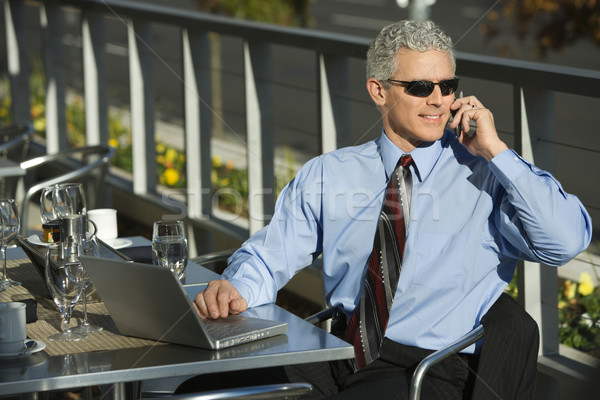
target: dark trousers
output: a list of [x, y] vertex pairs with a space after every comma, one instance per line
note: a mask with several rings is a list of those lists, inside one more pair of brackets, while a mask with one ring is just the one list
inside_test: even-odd
[[[537, 326], [531, 317], [508, 295], [502, 295], [482, 320], [484, 327], [484, 344], [479, 356], [453, 355], [432, 368], [424, 380], [420, 398], [429, 400], [468, 399], [534, 399], [537, 356], [539, 341]], [[357, 373], [352, 373], [345, 361], [308, 364], [198, 376], [185, 382], [178, 388], [177, 393], [185, 393], [255, 385], [288, 382], [309, 382], [315, 387], [311, 398], [350, 399], [379, 398], [384, 399], [407, 399], [413, 371], [421, 360], [433, 351], [403, 345], [384, 339], [380, 358]]]
[[[237, 387], [289, 382], [307, 382], [313, 385], [313, 393], [307, 398], [318, 399], [366, 399], [370, 398], [387, 399], [407, 399], [412, 372], [421, 359], [431, 352], [415, 348], [408, 348], [401, 352], [404, 353], [403, 361], [410, 361], [411, 365], [401, 366], [381, 358], [355, 374], [349, 372], [346, 362], [342, 361], [305, 364], [261, 369], [249, 371], [237, 371], [221, 374], [212, 374], [197, 376], [181, 384], [176, 393], [186, 393]], [[435, 400], [462, 399], [464, 389], [469, 375], [468, 360], [461, 356], [452, 356], [434, 369], [426, 378], [422, 393], [422, 398]]]

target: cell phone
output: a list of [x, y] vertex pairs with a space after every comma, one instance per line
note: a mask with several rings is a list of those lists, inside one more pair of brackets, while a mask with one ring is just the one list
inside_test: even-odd
[[[455, 135], [457, 139], [461, 136], [462, 132], [462, 125], [460, 122], [454, 130], [455, 134]], [[458, 109], [454, 110], [451, 110], [452, 118], [453, 121], [454, 119], [454, 118], [458, 110]], [[462, 90], [459, 94], [459, 98], [463, 98], [463, 94]]]
[[[459, 138], [462, 132], [462, 127], [460, 123], [459, 123], [455, 129], [454, 127], [454, 132], [457, 139]], [[452, 122], [458, 110], [453, 110], [451, 111], [452, 117]]]

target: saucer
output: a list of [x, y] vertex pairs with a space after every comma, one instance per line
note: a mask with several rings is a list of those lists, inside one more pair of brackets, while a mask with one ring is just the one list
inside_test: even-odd
[[26, 238], [26, 239], [28, 242], [34, 245], [41, 246], [47, 246], [51, 243], [45, 242], [43, 242], [37, 234], [33, 234]]
[[[17, 358], [29, 356], [31, 354], [36, 353], [45, 349], [46, 345], [44, 342], [30, 339], [26, 339], [24, 342], [24, 348], [18, 352], [10, 353], [0, 353], [0, 358]], [[33, 346], [29, 347], [30, 348], [25, 348], [25, 343], [29, 342], [33, 342]]]
[[129, 246], [133, 243], [131, 240], [123, 238], [117, 238], [115, 239], [102, 239], [105, 243], [114, 249], [120, 249]]

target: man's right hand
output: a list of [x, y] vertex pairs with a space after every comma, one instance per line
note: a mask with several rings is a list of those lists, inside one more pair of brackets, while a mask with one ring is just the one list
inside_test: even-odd
[[214, 280], [209, 282], [207, 288], [203, 291], [197, 294], [195, 298], [194, 303], [199, 315], [203, 319], [213, 319], [224, 318], [231, 314], [239, 314], [247, 309], [247, 303], [229, 281], [225, 280]]

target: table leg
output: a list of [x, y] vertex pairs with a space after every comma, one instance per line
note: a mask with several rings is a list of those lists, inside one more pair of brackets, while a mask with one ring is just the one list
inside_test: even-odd
[[136, 381], [134, 382], [126, 382], [116, 383], [105, 388], [106, 391], [102, 397], [105, 400], [122, 400], [141, 399], [141, 382]]

